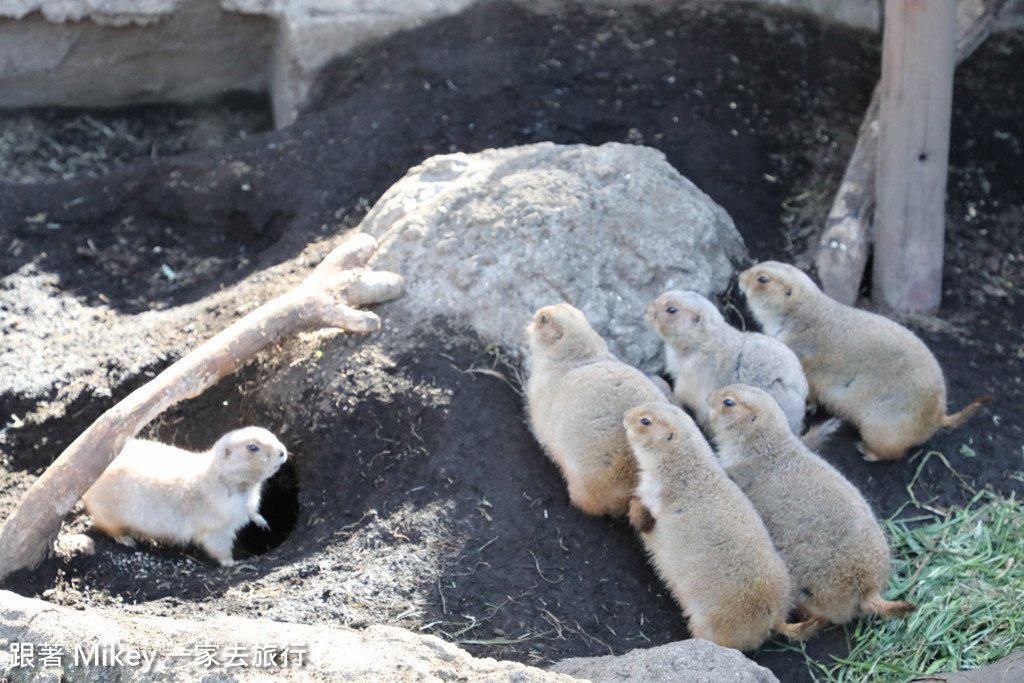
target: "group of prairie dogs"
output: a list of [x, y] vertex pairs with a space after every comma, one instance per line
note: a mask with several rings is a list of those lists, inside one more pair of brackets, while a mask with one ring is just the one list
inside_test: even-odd
[[[797, 267], [767, 261], [742, 272], [738, 283], [765, 334], [742, 332], [728, 325], [712, 303], [694, 292], [668, 291], [646, 306], [646, 316], [665, 343], [666, 370], [674, 381], [673, 396], [697, 422], [639, 370], [618, 360], [579, 310], [565, 303], [539, 309], [526, 329], [531, 366], [526, 388], [531, 429], [562, 472], [573, 504], [591, 515], [626, 515], [639, 533], [655, 567], [686, 614], [692, 634], [741, 651], [757, 648], [775, 631], [792, 638], [807, 638], [828, 622], [843, 623], [865, 612], [896, 617], [916, 609], [913, 604], [883, 599], [891, 567], [888, 543], [870, 508], [858, 490], [799, 438], [807, 404], [818, 404], [857, 427], [863, 440], [859, 447], [867, 460], [895, 459], [943, 426], [957, 426], [991, 398], [978, 399], [956, 415], [946, 415], [946, 385], [939, 365], [925, 345], [907, 329], [883, 317], [832, 301]], [[791, 611], [801, 616], [799, 623], [786, 623]], [[711, 448], [701, 429], [707, 430], [718, 451]]]
[[[564, 474], [572, 503], [591, 515], [626, 515], [640, 534], [655, 566], [688, 617], [692, 634], [733, 648], [754, 649], [775, 630], [795, 639], [809, 636], [828, 621], [842, 623], [864, 612], [895, 616], [914, 609], [914, 605], [882, 599], [889, 572], [888, 542], [860, 493], [800, 438], [806, 404], [819, 404], [859, 428], [866, 459], [898, 459], [909, 447], [926, 441], [940, 426], [957, 426], [991, 398], [980, 398], [955, 415], [945, 415], [946, 391], [941, 368], [924, 344], [908, 330], [885, 318], [837, 303], [822, 293], [809, 277], [790, 265], [767, 261], [740, 274], [740, 287], [766, 334], [742, 333], [727, 324], [713, 304], [694, 292], [667, 292], [646, 306], [647, 318], [664, 340], [667, 370], [674, 382], [673, 397], [694, 415], [701, 427], [642, 372], [616, 359], [580, 311], [565, 303], [539, 309], [526, 330], [532, 365], [527, 385], [529, 418], [535, 435]], [[234, 536], [247, 523], [268, 525], [258, 511], [263, 483], [287, 461], [287, 448], [267, 429], [249, 427], [224, 434], [209, 450], [195, 454], [152, 441], [132, 440], [83, 497], [97, 527], [127, 545], [137, 538], [199, 545], [221, 564], [231, 565]], [[718, 456], [705, 439], [700, 427], [710, 431]], [[794, 609], [804, 621], [786, 622]]]

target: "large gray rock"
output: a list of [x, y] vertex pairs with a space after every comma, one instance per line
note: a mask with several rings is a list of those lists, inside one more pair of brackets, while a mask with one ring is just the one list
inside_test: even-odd
[[[225, 617], [198, 622], [160, 617], [125, 617], [114, 611], [81, 612], [0, 590], [0, 681], [49, 681], [101, 683], [111, 681], [449, 681], [453, 680], [528, 683], [570, 683], [573, 678], [512, 662], [473, 657], [461, 649], [434, 636], [420, 635], [395, 627], [371, 626], [363, 630]], [[265, 647], [291, 650], [288, 667], [261, 666], [270, 662]], [[31, 644], [35, 667], [18, 666], [23, 644]], [[215, 663], [207, 667], [195, 654], [208, 650]], [[57, 654], [42, 646], [57, 646], [63, 654], [44, 661], [44, 653]], [[116, 662], [109, 658], [113, 652], [120, 653]], [[277, 663], [282, 662], [280, 651], [276, 653]]]
[[767, 669], [749, 660], [737, 650], [720, 647], [706, 640], [692, 639], [650, 648], [633, 650], [626, 655], [568, 659], [549, 667], [551, 671], [591, 680], [595, 683], [626, 683], [634, 681], [672, 681], [676, 683], [778, 683], [778, 679]]
[[389, 334], [407, 332], [421, 322], [440, 315], [472, 327], [487, 341], [500, 344], [514, 354], [521, 345], [523, 329], [537, 308], [565, 300], [581, 309], [622, 360], [651, 369], [661, 344], [643, 315], [644, 305], [666, 289], [692, 289], [710, 297], [724, 290], [733, 271], [732, 261], [744, 253], [741, 238], [727, 212], [669, 165], [662, 153], [650, 148], [613, 143], [597, 147], [539, 144], [522, 147], [433, 157], [416, 167], [384, 194], [360, 226], [381, 244], [373, 267], [401, 272], [408, 283], [404, 298], [388, 306]]

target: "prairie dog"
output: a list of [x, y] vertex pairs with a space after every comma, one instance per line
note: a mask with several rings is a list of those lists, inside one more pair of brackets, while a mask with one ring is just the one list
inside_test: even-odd
[[526, 385], [528, 418], [533, 433], [565, 477], [571, 502], [585, 512], [594, 515], [623, 515], [628, 511], [629, 499], [636, 485], [636, 470], [622, 424], [622, 416], [626, 410], [641, 403], [667, 400], [663, 393], [639, 370], [616, 359], [600, 336], [589, 324], [582, 311], [563, 303], [538, 309], [526, 330], [532, 368]]
[[807, 448], [789, 429], [781, 409], [765, 391], [744, 385], [732, 385], [713, 392], [708, 399], [711, 412], [711, 425], [720, 463], [732, 480], [741, 488], [760, 515], [790, 571], [797, 608], [812, 617], [819, 616], [840, 624], [866, 612], [894, 618], [916, 609], [911, 603], [886, 601], [880, 596], [886, 590], [891, 567], [888, 543], [864, 497], [838, 471]]
[[940, 365], [925, 344], [908, 329], [880, 315], [843, 305], [824, 294], [806, 274], [791, 265], [770, 261], [752, 267], [740, 274], [739, 283], [751, 310], [767, 334], [789, 345], [800, 359], [810, 387], [811, 396], [835, 414], [857, 426], [863, 440], [860, 449], [867, 460], [888, 460], [901, 458], [909, 447], [926, 442], [939, 427], [957, 427], [993, 397], [978, 398], [957, 414], [946, 415], [946, 385]]
[[134, 546], [133, 537], [180, 544], [196, 543], [224, 566], [233, 565], [232, 548], [237, 531], [251, 521], [264, 528], [270, 527], [258, 512], [262, 483], [276, 472], [287, 459], [287, 450], [270, 431], [257, 427], [247, 427], [226, 433], [207, 451], [195, 453], [157, 442], [132, 439], [82, 498], [95, 526], [123, 544]]
[[743, 651], [759, 647], [775, 629], [792, 637], [806, 637], [822, 620], [798, 624], [784, 624], [791, 604], [791, 582], [784, 562], [774, 548], [770, 536], [754, 508], [718, 465], [712, 451], [692, 419], [681, 408], [662, 403], [648, 403], [629, 410], [622, 420], [638, 464], [640, 481], [630, 505], [630, 520], [639, 533], [657, 571], [689, 619], [689, 629], [694, 636]]
[[700, 424], [706, 426], [708, 418], [707, 397], [714, 390], [733, 383], [749, 384], [766, 390], [781, 406], [794, 433], [801, 434], [809, 388], [799, 359], [785, 344], [762, 334], [737, 330], [727, 323], [713, 303], [698, 293], [690, 291], [667, 291], [645, 307], [646, 316], [665, 343], [666, 368], [674, 381], [674, 394], [681, 404], [693, 412]]

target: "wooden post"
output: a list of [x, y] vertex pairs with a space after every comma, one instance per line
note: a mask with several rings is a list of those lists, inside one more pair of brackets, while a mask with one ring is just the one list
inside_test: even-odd
[[[878, 137], [880, 88], [879, 84], [875, 89], [861, 125], [857, 142], [838, 190], [824, 228], [815, 262], [823, 290], [831, 297], [848, 305], [853, 305], [857, 299], [871, 244], [869, 229], [875, 206], [876, 151]], [[1007, 0], [959, 0], [957, 4], [957, 20], [955, 59], [958, 65], [969, 57], [988, 37]]]
[[877, 156], [873, 300], [899, 311], [934, 311], [940, 304], [944, 237], [945, 201], [952, 99], [956, 0], [886, 0], [880, 107], [880, 126]]

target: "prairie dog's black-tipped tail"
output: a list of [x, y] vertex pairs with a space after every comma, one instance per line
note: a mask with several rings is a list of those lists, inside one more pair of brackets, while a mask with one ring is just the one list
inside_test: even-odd
[[631, 525], [637, 532], [644, 533], [648, 533], [653, 530], [655, 524], [655, 520], [649, 509], [641, 501], [637, 496], [632, 496], [629, 501], [629, 521]]
[[775, 631], [792, 640], [805, 640], [813, 636], [828, 623], [828, 618], [821, 616], [816, 616], [802, 622], [792, 623], [786, 623], [784, 622], [777, 624], [773, 627]]
[[873, 613], [886, 618], [892, 618], [904, 616], [916, 610], [917, 606], [912, 603], [904, 601], [890, 601], [886, 600], [876, 591], [865, 598], [861, 604], [861, 608], [866, 612]]
[[995, 396], [985, 396], [976, 399], [960, 411], [952, 415], [944, 416], [941, 421], [941, 425], [945, 427], [958, 427], [971, 417], [983, 406], [995, 400]]
[[842, 426], [842, 420], [836, 416], [811, 427], [800, 438], [806, 446], [813, 451], [817, 451], [825, 445], [834, 434]]

